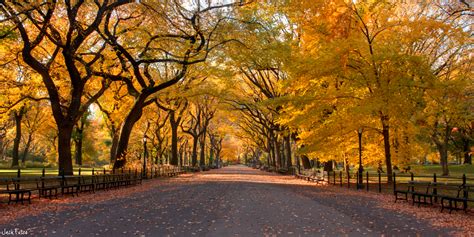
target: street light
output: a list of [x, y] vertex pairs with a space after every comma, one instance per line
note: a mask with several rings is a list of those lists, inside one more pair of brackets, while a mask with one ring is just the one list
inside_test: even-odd
[[362, 163], [362, 132], [363, 132], [362, 128], [359, 128], [358, 130], [359, 148], [359, 161], [358, 178], [358, 182], [357, 187], [358, 189], [362, 189], [363, 187], [363, 171], [364, 171]]
[[147, 165], [146, 165], [148, 153], [147, 148], [147, 138], [145, 137], [143, 138], [144, 150], [144, 155], [143, 160], [144, 158], [143, 165], [143, 176], [146, 180], [147, 175], [146, 171], [147, 171], [146, 169]]

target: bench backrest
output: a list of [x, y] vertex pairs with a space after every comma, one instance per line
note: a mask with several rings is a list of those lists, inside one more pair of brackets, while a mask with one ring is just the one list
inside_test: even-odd
[[59, 177], [41, 177], [36, 179], [36, 184], [38, 189], [43, 188], [51, 187], [53, 186], [57, 186], [61, 185], [61, 180], [62, 178], [58, 176]]

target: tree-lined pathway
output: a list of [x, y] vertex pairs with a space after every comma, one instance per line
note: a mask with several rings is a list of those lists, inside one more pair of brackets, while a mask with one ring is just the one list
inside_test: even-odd
[[[434, 226], [446, 216], [451, 220], [462, 220], [464, 214], [440, 214], [441, 218], [422, 218], [406, 211], [401, 211], [396, 207], [410, 207], [406, 203], [392, 204], [391, 196], [370, 194], [331, 187], [319, 187], [290, 177], [273, 174], [240, 166], [231, 166], [222, 169], [182, 176], [178, 178], [149, 181], [138, 187], [93, 194], [84, 194], [77, 198], [65, 198], [57, 200], [40, 200], [29, 206], [8, 206], [5, 214], [0, 221], [2, 229], [15, 229], [26, 230], [29, 234], [37, 236], [178, 236], [260, 236], [264, 235], [291, 236], [339, 236], [344, 235], [357, 236], [361, 235], [376, 236], [386, 235], [409, 236], [421, 235], [426, 236], [445, 236], [449, 233], [467, 233], [460, 227]], [[439, 209], [421, 208], [409, 208], [417, 211], [437, 213]]]

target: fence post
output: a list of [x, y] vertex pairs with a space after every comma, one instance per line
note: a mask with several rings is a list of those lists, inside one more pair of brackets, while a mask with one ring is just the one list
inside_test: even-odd
[[[437, 190], [436, 185], [435, 183], [433, 190], [434, 199], [437, 204], [437, 198], [438, 200], [437, 195]], [[437, 181], [437, 177], [435, 172], [433, 175], [433, 182], [436, 183]]]
[[81, 176], [81, 168], [79, 168], [78, 173], [79, 176]]
[[366, 175], [366, 187], [367, 185], [366, 190], [367, 191], [369, 191], [369, 173], [367, 170]]
[[382, 172], [378, 171], [378, 190], [380, 194], [382, 192], [381, 181], [381, 173]]
[[106, 173], [106, 169], [104, 167], [103, 172], [104, 176]]
[[396, 187], [396, 174], [397, 173], [393, 172], [393, 191], [395, 195]]
[[43, 166], [42, 173], [42, 177], [41, 181], [42, 181], [41, 187], [44, 188], [45, 187], [44, 184], [45, 170], [45, 169]]
[[333, 185], [336, 185], [336, 171], [333, 171]]
[[340, 171], [340, 186], [342, 187], [343, 184], [342, 179], [342, 171]]
[[[413, 172], [409, 172], [411, 173], [410, 178], [411, 181], [414, 181], [414, 176]], [[414, 192], [414, 186], [412, 186], [411, 189], [412, 192]]]
[[94, 176], [95, 175], [94, 168], [92, 168], [92, 176]]

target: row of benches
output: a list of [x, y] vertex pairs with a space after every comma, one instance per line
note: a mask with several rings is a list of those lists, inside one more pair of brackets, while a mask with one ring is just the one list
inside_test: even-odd
[[[451, 184], [436, 182], [411, 181], [405, 184], [398, 183], [394, 190], [395, 202], [399, 200], [411, 201], [413, 205], [418, 204], [419, 207], [422, 204], [432, 205], [438, 202], [441, 206], [441, 213], [445, 209], [449, 209], [450, 214], [454, 210], [462, 210], [466, 212], [468, 207], [468, 203], [473, 202], [474, 204], [474, 185], [465, 184]], [[322, 183], [327, 182], [322, 174], [305, 175], [303, 174], [295, 174], [295, 177], [310, 182]]]
[[[405, 188], [401, 189], [394, 189], [395, 201], [402, 200], [409, 201], [410, 196], [413, 205], [418, 204], [419, 207], [422, 204], [432, 205], [440, 199], [441, 209], [441, 213], [446, 208], [450, 210], [450, 214], [454, 210], [462, 210], [467, 211], [468, 203], [470, 202], [474, 202], [474, 185], [470, 185], [464, 184], [460, 185], [432, 182], [411, 181], [407, 183]], [[462, 208], [457, 205], [462, 203]]]
[[27, 177], [3, 179], [0, 180], [0, 194], [8, 195], [8, 204], [15, 202], [15, 203], [27, 201], [31, 203], [32, 192], [37, 191], [39, 198], [57, 198], [59, 193], [66, 195], [78, 196], [80, 192], [94, 192], [97, 190], [105, 190], [139, 184], [142, 182], [142, 177], [140, 174], [126, 173], [120, 174], [108, 174], [88, 176], [61, 176], [47, 177], [31, 178]]

